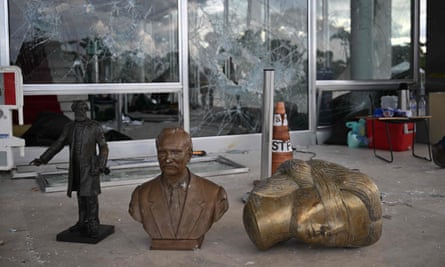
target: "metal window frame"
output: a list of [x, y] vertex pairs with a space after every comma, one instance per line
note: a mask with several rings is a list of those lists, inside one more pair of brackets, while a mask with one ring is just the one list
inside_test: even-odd
[[[359, 91], [382, 90], [394, 90], [398, 89], [400, 83], [406, 83], [410, 85], [419, 85], [419, 42], [418, 42], [420, 35], [420, 0], [411, 0], [412, 11], [411, 18], [412, 27], [411, 34], [412, 42], [411, 51], [413, 68], [412, 69], [412, 79], [378, 80], [319, 80], [314, 79], [315, 83], [315, 86], [311, 92], [315, 94], [314, 101], [316, 101], [315, 107], [312, 111], [315, 117], [313, 128], [316, 129], [318, 128], [319, 111], [321, 100], [318, 96], [327, 91]], [[310, 61], [312, 63], [311, 70], [314, 75], [316, 72], [316, 42], [314, 42], [312, 48], [314, 52]], [[312, 16], [315, 24], [316, 12], [314, 4]], [[311, 28], [314, 37], [316, 30], [315, 25]]]

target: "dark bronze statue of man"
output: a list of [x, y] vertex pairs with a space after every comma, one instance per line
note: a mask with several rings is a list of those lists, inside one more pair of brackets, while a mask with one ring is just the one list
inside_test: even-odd
[[228, 200], [224, 188], [206, 179], [191, 173], [187, 167], [192, 155], [192, 142], [189, 134], [181, 128], [166, 128], [161, 132], [156, 141], [157, 155], [161, 170], [161, 174], [155, 178], [139, 186], [133, 191], [129, 208], [129, 213], [134, 219], [142, 224], [145, 230], [151, 238], [151, 249], [182, 250], [188, 250], [200, 248], [205, 234], [214, 222], [218, 221], [228, 209]]
[[[35, 159], [30, 163], [37, 166], [48, 163], [65, 145], [69, 145], [69, 167], [67, 196], [71, 197], [72, 191], [77, 191], [78, 207], [78, 214], [79, 218], [77, 223], [67, 230], [72, 233], [77, 233], [81, 235], [94, 238], [98, 238], [100, 225], [99, 218], [99, 213], [98, 196], [101, 192], [100, 183], [100, 174], [106, 170], [106, 166], [108, 154], [108, 148], [102, 128], [98, 122], [89, 119], [86, 112], [89, 110], [87, 103], [83, 101], [74, 101], [71, 108], [74, 112], [75, 120], [67, 124], [64, 128], [60, 136], [39, 158]], [[100, 149], [97, 155], [96, 146]]]

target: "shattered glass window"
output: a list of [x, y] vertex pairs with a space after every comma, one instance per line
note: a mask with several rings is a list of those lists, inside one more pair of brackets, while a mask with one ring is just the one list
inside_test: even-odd
[[308, 130], [308, 100], [307, 63], [308, 57], [307, 0], [273, 0], [266, 1], [254, 0], [246, 1], [224, 0], [197, 0], [188, 2], [189, 48], [189, 82], [191, 113], [190, 123], [192, 136], [234, 135], [238, 134], [257, 133], [261, 131], [263, 77], [264, 69], [272, 67], [275, 71], [274, 87], [274, 101], [285, 101], [290, 130]]
[[21, 67], [25, 84], [49, 83], [130, 83], [179, 82], [178, 51], [178, 15], [177, 0], [148, 1], [144, 0], [72, 0], [68, 1], [58, 0], [8, 0], [9, 9], [10, 43], [10, 64]]

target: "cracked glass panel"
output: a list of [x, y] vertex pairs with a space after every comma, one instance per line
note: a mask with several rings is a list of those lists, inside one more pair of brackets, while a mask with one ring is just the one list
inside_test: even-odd
[[[152, 179], [159, 175], [160, 171], [158, 162], [156, 158], [128, 158], [124, 160], [108, 160], [111, 172], [107, 175], [101, 175], [101, 187], [117, 186], [122, 185], [137, 185]], [[235, 174], [248, 172], [248, 168], [222, 156], [206, 156], [202, 158], [192, 158], [188, 166], [191, 171], [196, 174], [204, 177], [208, 177]], [[54, 164], [51, 166], [47, 166], [48, 171], [40, 172], [37, 176], [36, 180], [43, 192], [51, 192], [66, 191], [68, 176], [67, 172], [68, 168], [67, 164]], [[23, 175], [26, 175], [27, 167], [23, 167], [21, 171]]]
[[[179, 82], [178, 17], [177, 0], [160, 0], [156, 1], [138, 0], [64, 0], [9, 0], [10, 63], [21, 68], [25, 84], [67, 84], [104, 83], [136, 83]], [[91, 109], [91, 118], [101, 122], [106, 132], [108, 141], [154, 138], [166, 126], [179, 125], [178, 95], [173, 93], [120, 93], [122, 94], [58, 95], [25, 96], [24, 115], [25, 124], [30, 128], [24, 134], [27, 146], [50, 145], [57, 137], [64, 123], [73, 117], [70, 106], [73, 100], [83, 100], [89, 102]], [[122, 91], [125, 92], [126, 86], [122, 84]]]
[[177, 0], [148, 1], [140, 0], [72, 0], [68, 1], [58, 0], [9, 0], [10, 48], [10, 64], [21, 67], [25, 84], [48, 83], [128, 83], [179, 82], [178, 51], [178, 19]]
[[412, 40], [411, 36], [412, 28], [411, 19], [412, 15], [411, 8], [413, 1], [409, 0], [378, 0], [374, 1], [362, 0], [317, 0], [317, 80], [375, 80], [408, 79], [413, 78], [412, 61]]
[[224, 0], [197, 0], [188, 2], [189, 18], [189, 81], [191, 114], [190, 123], [192, 136], [206, 136], [257, 133], [261, 131], [262, 121], [261, 117], [263, 82], [263, 73], [265, 68], [271, 67], [275, 70], [274, 91], [274, 101], [285, 101], [290, 130], [308, 130], [308, 115], [307, 53], [308, 47], [307, 12], [307, 1], [273, 0], [250, 0], [246, 1]]

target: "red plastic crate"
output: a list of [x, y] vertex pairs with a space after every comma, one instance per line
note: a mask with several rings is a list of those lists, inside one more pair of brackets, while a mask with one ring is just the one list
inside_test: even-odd
[[368, 141], [369, 147], [373, 149], [374, 141], [376, 142], [375, 149], [389, 150], [389, 143], [387, 139], [386, 128], [386, 123], [388, 123], [390, 133], [390, 137], [392, 142], [392, 151], [405, 151], [411, 149], [415, 131], [415, 127], [414, 123], [391, 123], [380, 121], [374, 118], [374, 126], [375, 128], [374, 133], [376, 136], [374, 139], [372, 128], [373, 124], [372, 119], [367, 119], [366, 125]]

